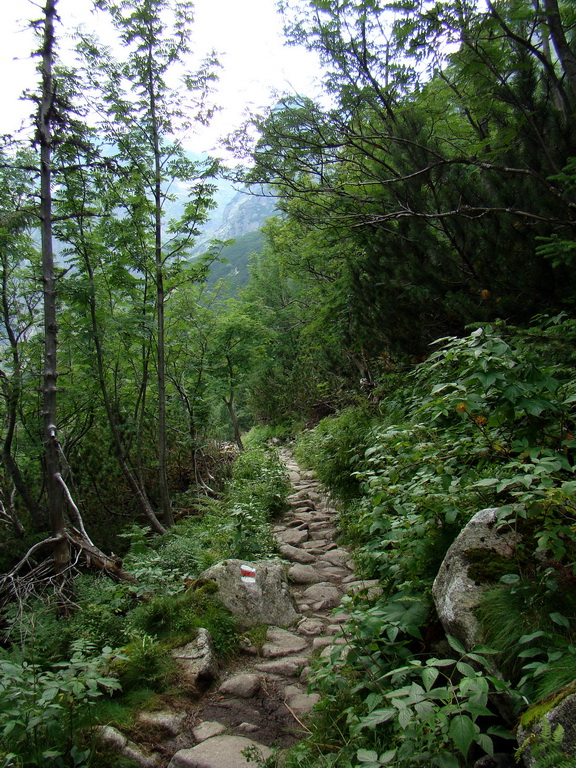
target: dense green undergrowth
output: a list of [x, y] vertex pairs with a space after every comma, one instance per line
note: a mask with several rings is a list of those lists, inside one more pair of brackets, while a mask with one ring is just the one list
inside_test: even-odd
[[237, 456], [223, 499], [195, 502], [196, 513], [181, 519], [166, 536], [153, 536], [148, 529], [135, 526], [125, 534], [131, 543], [123, 565], [136, 579], [135, 583], [116, 583], [103, 576], [79, 573], [73, 583], [75, 609], [66, 616], [58, 615], [53, 597], [12, 604], [4, 614], [5, 648], [0, 650], [0, 767], [9, 768], [104, 766], [82, 727], [98, 722], [130, 724], [131, 714], [160, 695], [168, 695], [176, 681], [171, 649], [192, 640], [200, 626], [209, 629], [221, 660], [231, 656], [238, 645], [239, 630], [233, 617], [216, 598], [213, 584], [197, 578], [203, 570], [221, 559], [233, 557], [248, 559], [270, 556], [275, 550], [267, 522], [283, 510], [289, 485], [283, 466], [275, 453], [254, 447]]
[[[325, 420], [298, 440], [297, 456], [311, 467], [341, 501], [341, 523], [347, 540], [355, 544], [357, 567], [364, 576], [379, 578], [384, 590], [376, 601], [361, 597], [349, 598], [350, 619], [345, 630], [347, 644], [317, 665], [313, 684], [322, 691], [322, 701], [310, 738], [296, 749], [288, 765], [378, 768], [410, 768], [424, 764], [448, 768], [471, 766], [480, 756], [497, 751], [514, 752], [511, 729], [528, 705], [573, 681], [576, 673], [576, 602], [573, 597], [576, 557], [574, 450], [576, 386], [573, 375], [576, 325], [565, 317], [541, 318], [526, 331], [500, 324], [476, 328], [468, 337], [442, 339], [437, 350], [410, 375], [396, 378], [394, 393], [379, 398], [378, 388], [372, 395], [373, 406], [356, 407]], [[430, 589], [445, 553], [457, 534], [476, 512], [485, 507], [497, 507], [499, 524], [522, 534], [522, 542], [507, 562], [475, 562], [477, 580], [487, 585], [486, 597], [478, 613], [484, 634], [484, 645], [472, 651], [443, 633], [435, 613]]]

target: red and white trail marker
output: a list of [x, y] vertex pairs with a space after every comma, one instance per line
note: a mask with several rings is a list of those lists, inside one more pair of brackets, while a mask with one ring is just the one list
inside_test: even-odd
[[246, 583], [255, 583], [256, 579], [256, 570], [252, 566], [246, 565], [241, 565], [240, 570], [241, 580]]

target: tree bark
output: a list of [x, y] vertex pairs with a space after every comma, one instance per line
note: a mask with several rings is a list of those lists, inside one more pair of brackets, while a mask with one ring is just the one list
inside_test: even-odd
[[546, 19], [549, 27], [551, 39], [572, 93], [572, 97], [576, 99], [576, 56], [568, 43], [563, 25], [557, 0], [544, 0], [544, 8], [546, 15]]

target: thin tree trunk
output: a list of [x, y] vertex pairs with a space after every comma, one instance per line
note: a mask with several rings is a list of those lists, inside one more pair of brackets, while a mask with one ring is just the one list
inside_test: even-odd
[[52, 122], [55, 96], [53, 82], [54, 24], [56, 0], [46, 0], [44, 11], [44, 27], [42, 51], [42, 93], [38, 119], [38, 137], [40, 145], [41, 175], [41, 234], [44, 306], [44, 368], [42, 394], [44, 431], [44, 455], [49, 517], [54, 542], [53, 549], [54, 566], [57, 573], [62, 574], [70, 563], [70, 551], [66, 533], [65, 500], [62, 487], [58, 479], [60, 475], [60, 457], [57, 428], [57, 337], [56, 285], [53, 254], [52, 223], [51, 167], [52, 157]]
[[150, 47], [149, 52], [149, 96], [152, 121], [154, 161], [154, 209], [156, 294], [157, 312], [157, 375], [158, 397], [158, 474], [160, 505], [165, 526], [171, 527], [174, 523], [167, 480], [167, 445], [166, 400], [165, 351], [165, 309], [164, 270], [162, 248], [162, 222], [161, 157], [158, 122], [156, 111], [155, 86], [153, 81], [152, 52]]

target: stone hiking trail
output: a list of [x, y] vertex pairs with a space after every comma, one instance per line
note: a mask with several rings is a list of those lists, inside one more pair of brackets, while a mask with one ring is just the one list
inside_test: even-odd
[[267, 636], [259, 652], [247, 642], [234, 664], [209, 690], [196, 700], [184, 696], [172, 703], [169, 711], [141, 712], [129, 739], [114, 729], [106, 727], [100, 730], [103, 743], [131, 758], [144, 768], [253, 768], [257, 764], [243, 755], [247, 748], [256, 749], [265, 760], [275, 748], [287, 748], [306, 736], [305, 720], [321, 696], [307, 690], [310, 658], [315, 651], [327, 656], [334, 645], [346, 642], [339, 631], [347, 615], [336, 610], [345, 594], [376, 586], [374, 581], [360, 581], [355, 578], [349, 552], [336, 544], [335, 511], [312, 472], [301, 470], [289, 452], [284, 449], [279, 452], [288, 470], [293, 491], [288, 498], [290, 509], [273, 527], [281, 558], [288, 562], [288, 584], [295, 617], [288, 629], [277, 626], [268, 626]]

